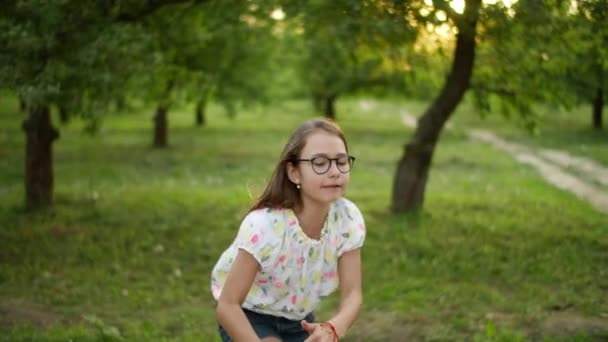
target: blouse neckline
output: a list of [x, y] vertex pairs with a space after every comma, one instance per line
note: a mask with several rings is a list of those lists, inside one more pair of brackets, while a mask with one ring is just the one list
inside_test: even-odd
[[288, 213], [289, 213], [288, 222], [289, 226], [294, 230], [294, 236], [296, 236], [300, 242], [304, 242], [316, 245], [320, 244], [324, 241], [327, 236], [329, 232], [329, 219], [333, 206], [333, 202], [329, 209], [328, 213], [324, 221], [321, 231], [319, 239], [315, 239], [307, 235], [303, 230], [300, 224], [300, 222], [294, 210], [289, 208]]

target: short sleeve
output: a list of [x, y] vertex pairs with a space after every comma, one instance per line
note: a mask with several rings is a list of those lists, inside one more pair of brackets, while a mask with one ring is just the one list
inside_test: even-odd
[[363, 217], [360, 211], [355, 204], [345, 199], [344, 200], [344, 206], [340, 208], [341, 216], [341, 229], [339, 239], [340, 239], [340, 243], [338, 247], [338, 257], [349, 251], [362, 247], [366, 236], [366, 229]]
[[277, 250], [280, 239], [277, 235], [271, 224], [272, 220], [264, 209], [260, 209], [252, 212], [247, 215], [242, 222], [235, 240], [235, 245], [237, 249], [241, 249], [247, 252], [253, 256], [261, 266], [262, 269], [267, 268], [273, 260], [273, 251]]

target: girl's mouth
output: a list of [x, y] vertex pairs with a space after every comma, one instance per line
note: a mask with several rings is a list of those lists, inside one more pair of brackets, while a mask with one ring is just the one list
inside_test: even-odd
[[326, 185], [328, 186], [323, 186], [323, 188], [340, 188], [343, 186], [339, 185]]

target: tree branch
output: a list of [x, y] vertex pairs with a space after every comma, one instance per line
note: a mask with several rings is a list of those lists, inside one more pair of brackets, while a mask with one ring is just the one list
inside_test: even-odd
[[159, 9], [167, 5], [181, 4], [186, 3], [190, 3], [191, 5], [195, 5], [203, 3], [209, 0], [148, 0], [144, 6], [135, 11], [123, 13], [120, 13], [112, 19], [117, 22], [133, 22], [141, 19], [147, 16], [152, 14]]

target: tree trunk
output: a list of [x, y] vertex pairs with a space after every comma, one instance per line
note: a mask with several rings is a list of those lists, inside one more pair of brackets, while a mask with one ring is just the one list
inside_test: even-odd
[[603, 115], [602, 115], [604, 103], [603, 96], [603, 90], [601, 87], [597, 89], [597, 92], [593, 102], [593, 128], [598, 129], [602, 129], [603, 127]]
[[201, 99], [197, 102], [196, 107], [195, 113], [196, 119], [196, 126], [200, 127], [205, 126], [206, 122], [205, 114], [206, 104], [206, 99]]
[[21, 97], [19, 97], [19, 104], [20, 112], [25, 113], [27, 110], [27, 104], [25, 100]]
[[168, 120], [167, 116], [168, 108], [160, 104], [157, 108], [156, 114], [154, 117], [155, 126], [154, 135], [154, 141], [153, 146], [159, 148], [163, 148], [167, 147], [168, 127]]
[[59, 116], [61, 124], [65, 125], [65, 124], [69, 123], [69, 115], [67, 110], [64, 106], [60, 105], [58, 108]]
[[323, 113], [323, 98], [324, 98], [322, 94], [315, 92], [313, 92], [312, 97], [312, 102], [314, 110], [318, 113]]
[[116, 98], [115, 102], [116, 110], [119, 112], [123, 112], [126, 108], [126, 104], [124, 95], [120, 95]]
[[167, 82], [164, 92], [162, 95], [161, 100], [157, 108], [154, 118], [155, 127], [154, 132], [154, 137], [153, 146], [157, 148], [164, 148], [168, 146], [168, 110], [170, 103], [171, 92], [174, 85], [174, 80], [170, 78]]
[[333, 120], [335, 120], [336, 119], [335, 104], [336, 95], [329, 95], [324, 98], [324, 116]]
[[31, 209], [49, 207], [53, 201], [53, 179], [52, 156], [52, 142], [59, 137], [58, 131], [52, 127], [50, 117], [50, 111], [48, 105], [30, 107], [28, 118], [23, 121], [23, 129], [26, 135], [25, 179], [26, 201], [26, 208]]
[[447, 79], [439, 95], [419, 120], [413, 139], [404, 148], [404, 154], [398, 164], [393, 186], [392, 205], [392, 211], [398, 213], [413, 211], [420, 209], [424, 201], [424, 195], [434, 151], [443, 127], [469, 87], [474, 64], [476, 27], [481, 0], [466, 0], [466, 6], [461, 18], [457, 19], [458, 31], [452, 67]]
[[592, 118], [593, 128], [598, 130], [602, 129], [603, 125], [603, 119], [602, 115], [604, 103], [603, 94], [604, 96], [604, 71], [601, 65], [597, 66], [598, 71], [597, 76], [598, 74], [598, 85], [596, 90], [596, 94], [593, 100]]

